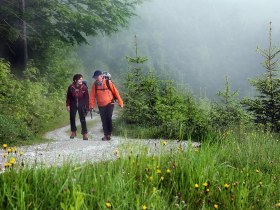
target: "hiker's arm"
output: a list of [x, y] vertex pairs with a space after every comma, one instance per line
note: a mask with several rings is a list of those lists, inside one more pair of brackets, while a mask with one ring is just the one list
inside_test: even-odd
[[113, 83], [112, 82], [110, 83], [112, 92], [117, 99], [118, 101], [119, 106], [122, 108], [123, 108], [123, 101], [117, 89]]
[[88, 89], [86, 86], [85, 97], [86, 109], [88, 112], [90, 108], [89, 107], [89, 94]]
[[69, 113], [70, 110], [70, 93], [71, 95], [70, 91], [70, 87], [69, 86], [67, 91], [66, 98], [66, 108]]

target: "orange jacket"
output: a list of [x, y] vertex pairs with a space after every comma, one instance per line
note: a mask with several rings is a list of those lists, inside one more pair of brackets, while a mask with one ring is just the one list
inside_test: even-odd
[[[112, 82], [109, 79], [109, 84], [111, 88], [112, 91], [109, 90], [106, 83], [105, 79], [103, 79], [101, 85], [97, 85], [96, 82], [94, 82], [91, 89], [90, 98], [90, 108], [92, 108], [93, 109], [95, 105], [95, 100], [97, 101], [97, 105], [101, 107], [105, 106], [113, 102], [114, 96], [118, 100], [118, 104], [122, 107], [123, 107], [123, 101], [118, 91]], [[98, 87], [95, 87], [96, 86]]]

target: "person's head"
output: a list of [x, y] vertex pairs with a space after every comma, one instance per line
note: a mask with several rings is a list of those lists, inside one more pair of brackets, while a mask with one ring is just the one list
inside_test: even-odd
[[80, 74], [75, 74], [73, 77], [73, 82], [75, 82], [77, 84], [82, 85], [83, 80], [83, 76]]
[[95, 80], [102, 81], [103, 77], [103, 75], [102, 71], [98, 70], [96, 70], [93, 75], [93, 77]]

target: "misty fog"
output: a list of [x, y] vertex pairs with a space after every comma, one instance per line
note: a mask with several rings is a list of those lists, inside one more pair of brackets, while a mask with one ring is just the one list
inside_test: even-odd
[[112, 72], [113, 77], [119, 77], [127, 72], [127, 63], [124, 56], [135, 56], [134, 35], [137, 35], [138, 52], [140, 56], [147, 56], [149, 60], [147, 69], [152, 70], [163, 78], [174, 79], [178, 85], [186, 87], [197, 95], [211, 97], [216, 94], [218, 90], [223, 89], [225, 81], [225, 76], [229, 76], [229, 81], [233, 90], [239, 90], [240, 95], [252, 95], [252, 90], [248, 82], [248, 78], [254, 78], [265, 71], [261, 64], [264, 59], [256, 50], [258, 46], [262, 49], [267, 49], [269, 45], [269, 22], [272, 21], [272, 44], [280, 47], [280, 0], [275, 0], [204, 0], [148, 0], [136, 9], [137, 16], [131, 19], [128, 29], [123, 29], [118, 33], [109, 37], [100, 35], [99, 37], [89, 39], [90, 45], [79, 48], [79, 54], [84, 61], [84, 65], [89, 77], [96, 68]]

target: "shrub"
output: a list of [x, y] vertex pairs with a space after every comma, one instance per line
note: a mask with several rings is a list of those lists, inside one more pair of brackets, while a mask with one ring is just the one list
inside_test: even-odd
[[9, 143], [13, 142], [13, 143], [19, 139], [23, 140], [27, 140], [31, 135], [31, 133], [28, 128], [26, 124], [21, 121], [17, 119], [13, 116], [9, 116], [0, 114], [0, 142], [1, 144], [5, 143], [9, 144]]

